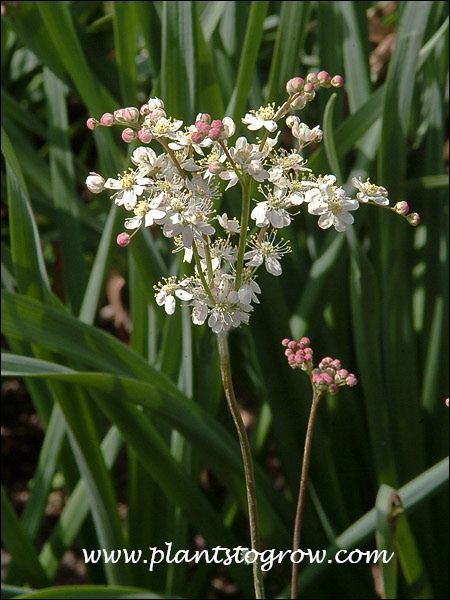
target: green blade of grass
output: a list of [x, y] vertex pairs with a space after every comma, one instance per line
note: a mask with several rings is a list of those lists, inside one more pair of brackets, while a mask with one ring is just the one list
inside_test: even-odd
[[2, 527], [2, 541], [14, 560], [18, 563], [26, 581], [31, 585], [36, 587], [48, 585], [48, 580], [38, 558], [35, 550], [28, 536], [19, 520], [2, 487], [1, 490], [1, 514], [3, 526]]

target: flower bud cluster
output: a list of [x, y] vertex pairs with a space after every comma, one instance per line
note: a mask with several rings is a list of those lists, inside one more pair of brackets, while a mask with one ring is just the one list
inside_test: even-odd
[[286, 338], [281, 341], [282, 345], [286, 348], [285, 353], [289, 365], [293, 368], [299, 368], [307, 372], [309, 376], [317, 398], [327, 393], [334, 394], [338, 392], [338, 388], [346, 385], [351, 387], [357, 384], [357, 380], [355, 375], [342, 368], [340, 360], [327, 357], [322, 359], [317, 367], [313, 367], [313, 351], [310, 345], [310, 339], [303, 336], [299, 342]]
[[343, 79], [340, 75], [336, 75], [333, 77], [326, 71], [321, 71], [318, 73], [312, 72], [307, 75], [305, 80], [300, 77], [295, 77], [289, 80], [286, 85], [286, 90], [290, 98], [290, 103], [292, 107], [298, 110], [302, 110], [306, 105], [306, 104], [314, 99], [316, 94], [316, 87], [330, 88], [331, 87], [341, 87], [343, 84]]

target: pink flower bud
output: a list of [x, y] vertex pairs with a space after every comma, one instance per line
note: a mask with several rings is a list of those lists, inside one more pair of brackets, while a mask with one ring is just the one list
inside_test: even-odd
[[207, 113], [202, 113], [198, 116], [198, 120], [210, 124], [211, 122], [211, 116]]
[[122, 232], [117, 236], [116, 241], [119, 246], [124, 247], [128, 245], [130, 241], [131, 237], [128, 233], [124, 232]]
[[294, 77], [287, 82], [286, 86], [286, 90], [289, 95], [302, 91], [304, 85], [304, 81], [303, 78], [299, 77]]
[[150, 113], [150, 109], [148, 105], [149, 104], [143, 104], [140, 108], [140, 114], [143, 116], [145, 116], [149, 114]]
[[151, 98], [153, 99], [149, 99], [148, 104], [149, 109], [152, 110], [159, 108], [164, 108], [164, 103], [161, 99], [157, 98]]
[[96, 119], [91, 117], [87, 120], [86, 124], [89, 129], [92, 130], [96, 129], [96, 128], [99, 124], [99, 123]]
[[133, 123], [137, 121], [139, 117], [139, 111], [137, 108], [133, 107], [127, 107], [122, 110], [122, 118], [127, 122]]
[[399, 214], [405, 216], [408, 214], [409, 210], [409, 206], [407, 202], [405, 201], [401, 201], [396, 203], [395, 207], [395, 211]]
[[137, 137], [137, 133], [132, 129], [131, 128], [127, 128], [122, 131], [122, 132], [121, 136], [124, 142], [129, 143], [133, 141]]
[[300, 343], [303, 348], [308, 347], [310, 343], [310, 339], [309, 338], [304, 336], [305, 337], [302, 337], [299, 343]]
[[140, 129], [138, 133], [138, 136], [141, 142], [146, 144], [151, 142], [151, 141], [153, 137], [150, 129], [143, 127], [145, 128]]
[[311, 348], [307, 348], [304, 350], [305, 354], [305, 361], [308, 362], [312, 362], [313, 354], [312, 350]]
[[306, 78], [307, 83], [305, 86], [305, 88], [308, 83], [314, 86], [314, 84], [318, 83], [318, 76], [316, 73], [312, 72], [308, 74]]
[[205, 136], [202, 133], [198, 132], [193, 132], [191, 138], [193, 143], [199, 143], [203, 140]]
[[349, 374], [346, 379], [346, 384], [350, 387], [352, 387], [356, 385], [357, 383], [357, 379], [354, 374]]
[[314, 92], [315, 89], [313, 83], [309, 82], [305, 84], [303, 91], [305, 94], [309, 94], [313, 92]]
[[221, 130], [220, 128], [214, 128], [212, 127], [209, 132], [208, 136], [211, 140], [215, 141], [219, 139], [220, 138]]
[[222, 129], [223, 125], [223, 124], [222, 120], [218, 119], [211, 121], [211, 127], [214, 128]]
[[335, 384], [330, 384], [329, 389], [328, 387], [328, 392], [331, 394], [336, 394], [338, 391], [338, 386]]
[[339, 75], [335, 75], [331, 80], [331, 85], [334, 87], [340, 87], [342, 86], [344, 82], [343, 77]]
[[163, 108], [156, 108], [152, 110], [150, 114], [150, 119], [153, 121], [155, 121], [161, 118], [166, 117], [166, 113]]
[[411, 213], [407, 215], [406, 218], [409, 224], [413, 226], [417, 226], [420, 222], [420, 217], [418, 213]]
[[225, 168], [221, 162], [217, 161], [212, 161], [208, 166], [208, 171], [212, 174], [214, 175], [219, 174], [225, 170]]
[[292, 107], [297, 110], [301, 110], [305, 107], [307, 103], [307, 99], [305, 95], [303, 93], [296, 97], [291, 104]]
[[86, 179], [86, 185], [90, 192], [97, 194], [97, 193], [101, 193], [104, 189], [105, 179], [100, 175], [94, 172], [90, 172], [89, 176]]
[[113, 125], [115, 120], [114, 117], [114, 115], [110, 113], [104, 113], [101, 118], [100, 121], [103, 126], [109, 127]]
[[290, 340], [288, 339], [290, 338], [284, 338], [281, 342], [282, 345], [286, 347], [288, 346]]
[[207, 134], [210, 128], [210, 127], [209, 123], [205, 122], [198, 120], [200, 121], [196, 121], [195, 126], [196, 124], [197, 129], [200, 133], [204, 135]]
[[327, 71], [320, 71], [317, 76], [318, 81], [321, 86], [327, 88], [331, 87], [331, 77]]

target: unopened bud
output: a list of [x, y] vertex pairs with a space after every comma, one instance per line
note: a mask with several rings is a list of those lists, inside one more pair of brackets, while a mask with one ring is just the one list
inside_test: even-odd
[[105, 179], [100, 175], [94, 172], [90, 172], [89, 176], [86, 179], [86, 185], [90, 192], [97, 194], [97, 193], [101, 193], [104, 189]]
[[211, 140], [215, 141], [219, 139], [220, 137], [221, 132], [221, 128], [212, 127], [209, 132], [208, 136]]
[[286, 90], [289, 95], [302, 91], [302, 90], [304, 86], [304, 79], [300, 77], [294, 77], [287, 82], [286, 86]]
[[156, 121], [161, 118], [166, 117], [166, 113], [163, 108], [156, 108], [152, 110], [150, 114], [150, 118], [152, 121]]
[[122, 232], [117, 236], [116, 241], [119, 246], [124, 247], [128, 245], [130, 241], [131, 237], [128, 233], [124, 232]]
[[352, 387], [356, 385], [357, 383], [357, 379], [354, 374], [349, 374], [346, 378], [346, 384], [350, 387]]
[[87, 120], [86, 124], [89, 129], [92, 130], [97, 129], [95, 128], [99, 125], [99, 121], [97, 121], [94, 117], [93, 119], [92, 117]]
[[145, 116], [149, 114], [150, 113], [150, 109], [148, 105], [149, 104], [143, 104], [140, 108], [140, 114], [143, 116]]
[[413, 226], [417, 226], [420, 222], [420, 217], [418, 213], [411, 213], [407, 215], [406, 218], [409, 224]]
[[396, 203], [395, 207], [395, 211], [399, 214], [405, 216], [408, 214], [409, 210], [409, 206], [407, 202], [405, 201], [401, 201]]
[[331, 80], [331, 85], [334, 87], [340, 87], [342, 86], [344, 82], [343, 77], [339, 75], [335, 75]]
[[301, 110], [305, 107], [307, 103], [307, 99], [305, 95], [302, 92], [300, 95], [295, 98], [291, 104], [292, 107], [297, 110]]
[[140, 129], [138, 133], [138, 136], [141, 142], [146, 144], [151, 142], [151, 141], [153, 137], [150, 129], [143, 127], [145, 128]]
[[290, 128], [294, 127], [294, 126], [298, 127], [300, 123], [300, 118], [294, 115], [289, 115], [286, 119], [285, 121], [287, 126]]
[[211, 122], [211, 116], [207, 113], [200, 113], [197, 118], [197, 120], [210, 124]]
[[306, 78], [307, 83], [309, 83], [313, 85], [318, 83], [318, 76], [316, 73], [312, 72], [308, 74]]
[[318, 73], [317, 77], [319, 84], [323, 87], [327, 88], [331, 87], [331, 77], [327, 71], [322, 71]]
[[198, 132], [193, 132], [191, 138], [193, 143], [200, 143], [204, 138], [205, 137], [202, 133]]
[[210, 128], [210, 127], [209, 123], [204, 121], [199, 120], [197, 121], [196, 121], [195, 125], [198, 131], [199, 132], [204, 135], [207, 134]]
[[132, 129], [131, 128], [127, 128], [122, 131], [122, 132], [121, 136], [124, 142], [129, 143], [133, 141], [137, 137], [137, 133]]
[[127, 107], [122, 110], [122, 118], [127, 122], [128, 122], [132, 123], [137, 121], [139, 117], [139, 111], [137, 108], [133, 107]]
[[208, 170], [210, 173], [215, 175], [220, 173], [224, 171], [226, 169], [225, 168], [221, 162], [217, 161], [211, 161], [208, 166]]
[[102, 125], [108, 127], [113, 125], [115, 120], [114, 117], [114, 115], [110, 113], [104, 113], [101, 118], [100, 121]]
[[164, 108], [164, 101], [158, 98], [151, 98], [150, 100], [149, 98], [148, 105], [149, 109], [152, 110], [159, 108]]

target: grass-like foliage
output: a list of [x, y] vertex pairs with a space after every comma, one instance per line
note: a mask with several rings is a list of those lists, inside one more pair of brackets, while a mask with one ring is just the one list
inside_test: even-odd
[[[254, 597], [252, 570], [238, 555], [227, 563], [182, 560], [202, 549], [250, 547], [246, 491], [241, 452], [223, 394], [219, 350], [208, 324], [191, 327], [192, 307], [184, 306], [169, 317], [155, 301], [154, 286], [166, 276], [189, 277], [193, 270], [156, 227], [142, 227], [125, 249], [115, 244], [125, 216], [105, 192], [93, 196], [84, 185], [90, 171], [114, 178], [128, 168], [139, 139], [126, 146], [115, 127], [86, 128], [86, 120], [123, 107], [139, 107], [153, 98], [163, 98], [166, 112], [190, 125], [200, 112], [235, 120], [236, 137], [249, 134], [241, 119], [248, 111], [273, 102], [283, 105], [288, 79], [323, 70], [343, 76], [344, 84], [334, 96], [325, 89], [301, 113], [302, 119], [323, 129], [323, 143], [308, 145], [303, 156], [316, 176], [334, 173], [349, 195], [352, 178], [368, 179], [388, 190], [391, 206], [404, 201], [420, 215], [420, 224], [411, 228], [403, 218], [370, 203], [355, 212], [355, 223], [345, 231], [323, 230], [301, 205], [289, 231], [290, 253], [283, 257], [283, 277], [260, 273], [258, 282], [263, 292], [250, 320], [228, 334], [232, 379], [246, 422], [254, 465], [261, 550], [278, 552], [291, 549], [302, 458], [311, 400], [310, 381], [288, 366], [280, 341], [311, 338], [317, 356], [339, 356], [359, 385], [321, 398], [312, 443], [302, 522], [301, 549], [328, 550], [327, 560], [315, 565], [305, 557], [298, 570], [298, 594], [305, 598], [446, 598], [448, 583], [448, 407], [448, 178], [445, 149], [448, 114], [448, 4], [440, 1], [386, 3], [366, 2], [66, 2], [31, 1], [2, 3], [2, 211], [2, 375], [22, 379], [45, 432], [22, 514], [17, 513], [7, 481], [2, 496], [2, 541], [10, 557], [1, 597], [44, 598], [163, 598]], [[86, 564], [86, 585], [58, 587], [54, 583], [67, 550], [143, 551], [139, 564], [121, 560]], [[290, 560], [262, 569], [267, 597], [289, 598]], [[393, 561], [370, 566], [364, 559], [335, 563], [335, 551], [393, 551]], [[54, 487], [63, 488], [65, 503], [52, 527], [44, 527], [47, 502]], [[217, 200], [216, 213], [239, 216], [241, 198], [237, 185]], [[153, 548], [168, 549], [181, 560], [149, 565]], [[281, 129], [280, 144], [292, 148], [289, 128]], [[113, 316], [107, 326], [100, 319], [109, 303]], [[238, 278], [243, 272], [243, 246]]]

